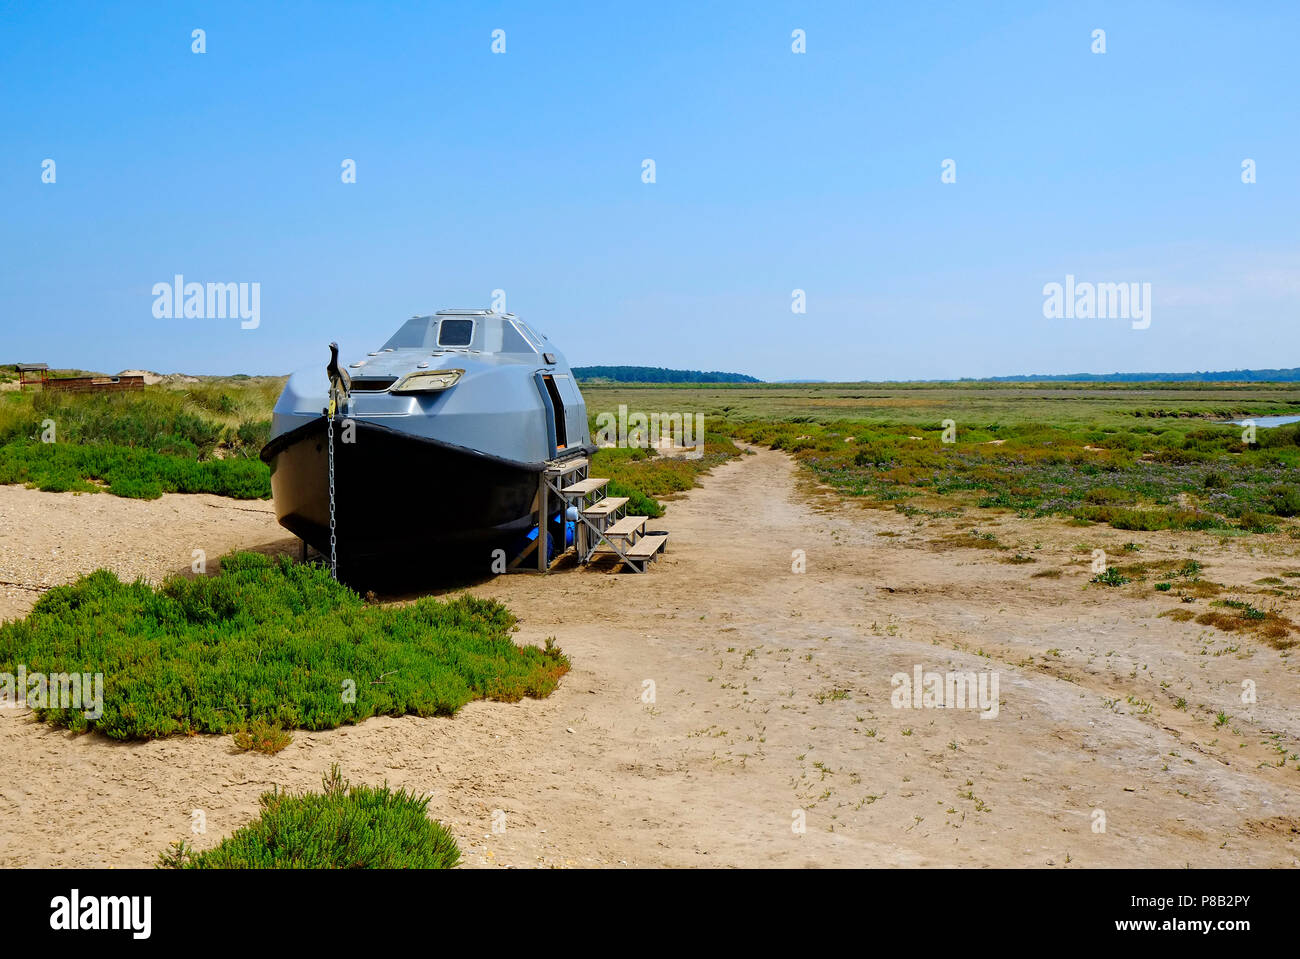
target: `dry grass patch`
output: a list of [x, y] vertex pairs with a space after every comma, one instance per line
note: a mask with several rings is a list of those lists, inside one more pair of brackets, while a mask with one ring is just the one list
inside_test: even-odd
[[1178, 594], [1198, 598], [1211, 598], [1220, 595], [1226, 587], [1221, 584], [1202, 580], [1196, 580], [1191, 582], [1180, 584]]
[[959, 533], [948, 534], [931, 543], [946, 547], [971, 548], [1004, 550], [1009, 548], [999, 542], [995, 535], [991, 533], [983, 533], [976, 529], [972, 529]]
[[1217, 608], [1195, 617], [1198, 624], [1209, 626], [1228, 632], [1245, 632], [1258, 636], [1277, 649], [1285, 649], [1295, 645], [1295, 640], [1291, 638], [1292, 631], [1297, 628], [1294, 622], [1275, 610], [1261, 610], [1247, 602], [1239, 600], [1221, 600], [1214, 604]]
[[270, 755], [280, 752], [292, 742], [292, 735], [282, 729], [280, 723], [269, 723], [264, 720], [258, 719], [242, 727], [233, 734], [234, 747], [240, 752], [255, 751]]

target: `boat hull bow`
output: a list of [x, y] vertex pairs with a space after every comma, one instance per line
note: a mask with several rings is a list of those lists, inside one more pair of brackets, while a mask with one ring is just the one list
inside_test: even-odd
[[[513, 543], [535, 523], [534, 512], [542, 463], [518, 463], [359, 420], [334, 421], [336, 543], [339, 555], [349, 560], [398, 559], [422, 555], [435, 548], [491, 549]], [[321, 553], [330, 554], [328, 444], [327, 419], [323, 416], [273, 440], [261, 454], [271, 469], [271, 484], [278, 522]]]

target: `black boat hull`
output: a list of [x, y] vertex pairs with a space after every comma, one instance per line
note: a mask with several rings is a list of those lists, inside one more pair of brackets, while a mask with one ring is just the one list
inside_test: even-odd
[[[335, 525], [338, 557], [350, 565], [368, 561], [399, 562], [413, 560], [439, 566], [451, 559], [489, 571], [494, 548], [511, 550], [533, 525], [541, 464], [515, 463], [357, 420], [348, 434], [342, 422], [335, 422]], [[278, 523], [327, 556], [330, 551], [327, 423], [323, 417], [270, 442], [261, 455], [271, 468], [271, 483]]]

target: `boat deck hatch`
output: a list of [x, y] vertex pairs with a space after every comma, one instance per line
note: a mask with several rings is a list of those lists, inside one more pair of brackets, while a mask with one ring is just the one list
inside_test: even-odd
[[374, 378], [366, 379], [352, 378], [351, 387], [352, 392], [382, 392], [388, 390], [396, 381], [397, 377], [388, 377], [386, 378]]

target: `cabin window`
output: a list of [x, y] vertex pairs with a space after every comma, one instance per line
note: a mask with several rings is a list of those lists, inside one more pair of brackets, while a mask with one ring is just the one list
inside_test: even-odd
[[502, 325], [502, 343], [500, 351], [506, 353], [536, 353], [536, 349], [514, 325], [507, 323]]
[[516, 321], [521, 329], [537, 346], [537, 351], [541, 352], [541, 345], [546, 338], [540, 334], [527, 324], [522, 321]]
[[467, 319], [443, 319], [440, 325], [438, 345], [446, 347], [468, 347], [472, 341], [474, 321]]
[[383, 349], [423, 349], [427, 347], [431, 323], [429, 317], [416, 317], [407, 321], [384, 345]]
[[508, 325], [515, 330], [519, 336], [529, 344], [529, 348], [528, 352], [541, 352], [541, 343], [526, 326], [520, 321], [513, 321]]

